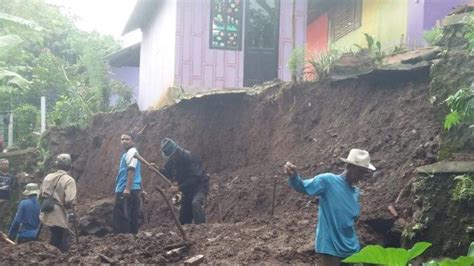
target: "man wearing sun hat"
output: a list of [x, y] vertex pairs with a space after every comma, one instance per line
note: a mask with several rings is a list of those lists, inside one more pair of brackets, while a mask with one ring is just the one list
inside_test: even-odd
[[48, 174], [44, 179], [40, 187], [40, 197], [44, 200], [52, 196], [54, 200], [54, 205], [52, 210], [46, 210], [43, 208], [40, 213], [40, 219], [42, 224], [49, 227], [51, 233], [50, 244], [58, 248], [61, 252], [66, 253], [69, 249], [69, 240], [70, 236], [67, 209], [72, 209], [76, 199], [76, 183], [73, 177], [68, 174], [72, 164], [71, 155], [64, 153], [57, 156], [55, 163], [57, 170], [56, 172]]
[[355, 185], [358, 181], [362, 180], [369, 170], [375, 170], [375, 168], [370, 162], [370, 156], [367, 151], [358, 149], [351, 149], [347, 158], [340, 159], [346, 163], [345, 170], [342, 174], [325, 173], [318, 175], [310, 179], [303, 180], [297, 171], [297, 167], [288, 161], [284, 166], [284, 170], [288, 177], [289, 185], [295, 190], [307, 195], [320, 197], [318, 217], [315, 241], [315, 251], [321, 255], [321, 265], [340, 265], [341, 260], [359, 251], [360, 247], [356, 233], [355, 227], [355, 223], [360, 213], [360, 206], [358, 201], [360, 194], [359, 190]]
[[26, 185], [23, 195], [27, 197], [21, 201], [18, 207], [17, 212], [10, 226], [8, 234], [11, 240], [18, 239], [18, 242], [21, 243], [36, 240], [40, 223], [39, 217], [40, 211], [40, 205], [37, 199], [37, 195], [39, 194], [39, 188], [38, 184], [34, 183], [30, 183]]

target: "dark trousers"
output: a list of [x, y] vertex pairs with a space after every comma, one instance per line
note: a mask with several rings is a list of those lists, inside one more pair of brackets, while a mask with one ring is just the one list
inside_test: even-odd
[[50, 244], [58, 248], [61, 252], [66, 253], [69, 249], [69, 241], [70, 235], [68, 229], [67, 229], [60, 227], [54, 226], [50, 228], [51, 233]]
[[195, 192], [188, 194], [183, 194], [183, 198], [181, 203], [179, 220], [181, 224], [188, 224], [192, 223], [193, 219], [195, 224], [205, 223], [205, 216], [203, 208], [205, 201], [207, 197], [207, 191], [204, 189], [200, 189]]
[[116, 193], [116, 197], [113, 212], [113, 224], [115, 233], [127, 233], [138, 234], [139, 225], [140, 201], [140, 196], [141, 190], [131, 190], [129, 199], [125, 199], [122, 192]]

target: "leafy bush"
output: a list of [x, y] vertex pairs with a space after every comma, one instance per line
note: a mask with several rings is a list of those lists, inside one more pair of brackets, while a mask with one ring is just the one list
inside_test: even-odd
[[472, 54], [473, 52], [474, 54], [474, 16], [470, 16], [469, 18], [468, 29], [464, 37], [466, 38], [469, 44], [468, 48]]
[[410, 250], [408, 250], [401, 248], [384, 248], [378, 245], [370, 245], [364, 248], [359, 252], [343, 260], [343, 262], [348, 263], [364, 263], [395, 266], [407, 265], [410, 261], [419, 256], [427, 249], [431, 246], [431, 243], [425, 242], [419, 242], [414, 245]]
[[[119, 43], [109, 36], [102, 36], [97, 33], [89, 33], [77, 29], [71, 19], [62, 14], [58, 7], [49, 5], [42, 0], [0, 0], [0, 107], [3, 111], [20, 110], [26, 105], [39, 107], [40, 97], [46, 96], [48, 126], [53, 124], [63, 126], [80, 125], [84, 127], [94, 113], [115, 110], [126, 107], [127, 103], [131, 103], [131, 89], [115, 83], [109, 77], [107, 64], [102, 58], [120, 49]], [[16, 122], [24, 118], [18, 117], [25, 115], [24, 120], [32, 120], [28, 113], [17, 111]], [[15, 139], [34, 140], [38, 138], [20, 135]], [[115, 95], [117, 106], [110, 106], [111, 95]], [[20, 128], [17, 132], [26, 132]]]
[[38, 108], [29, 104], [23, 104], [13, 110], [14, 124], [14, 141], [18, 147], [23, 148], [36, 146], [39, 136], [40, 110], [39, 112]]
[[304, 72], [305, 56], [305, 49], [303, 48], [295, 48], [292, 52], [289, 59], [288, 64], [288, 69], [289, 69], [292, 76], [293, 81], [296, 82], [301, 81], [303, 77]]
[[[382, 50], [381, 44], [380, 41], [376, 40], [374, 36], [364, 33], [365, 38], [367, 46], [366, 50], [367, 49], [370, 55], [374, 57], [377, 61], [381, 61], [385, 54]], [[365, 48], [357, 44], [353, 45], [362, 50]]]
[[474, 265], [474, 243], [473, 241], [470, 245], [467, 255], [468, 256], [461, 256], [454, 260], [448, 258], [441, 261], [432, 260], [423, 264], [423, 266], [469, 266]]
[[311, 57], [307, 62], [309, 65], [309, 74], [316, 80], [322, 80], [328, 77], [334, 63], [340, 58], [340, 53], [336, 50], [331, 50], [329, 51], [320, 53], [316, 55], [311, 56]]
[[474, 178], [473, 176], [465, 175], [459, 175], [461, 176], [457, 176], [453, 179], [456, 181], [456, 185], [453, 190], [452, 195], [453, 200], [463, 202], [468, 202], [472, 200], [474, 200]]
[[468, 88], [462, 88], [458, 90], [455, 94], [448, 96], [446, 100], [444, 101], [450, 109], [450, 113], [445, 117], [444, 128], [448, 130], [455, 126], [459, 126], [463, 121], [470, 124], [474, 122], [474, 87], [472, 86]]
[[432, 45], [437, 45], [440, 40], [441, 40], [443, 32], [441, 28], [437, 27], [434, 27], [432, 30], [426, 31], [423, 33], [423, 37], [428, 44], [434, 46]]

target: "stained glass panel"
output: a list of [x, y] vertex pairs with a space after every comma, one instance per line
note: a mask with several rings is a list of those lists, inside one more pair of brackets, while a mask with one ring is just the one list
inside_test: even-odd
[[218, 49], [241, 50], [242, 21], [242, 0], [211, 0], [211, 21], [210, 44], [210, 48]]

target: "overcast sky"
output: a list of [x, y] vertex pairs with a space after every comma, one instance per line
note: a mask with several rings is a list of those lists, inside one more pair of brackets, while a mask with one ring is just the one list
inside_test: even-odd
[[137, 0], [46, 0], [46, 2], [63, 7], [65, 12], [69, 14], [75, 14], [79, 19], [75, 22], [79, 29], [90, 31], [96, 31], [103, 34], [110, 35], [117, 39], [122, 41], [126, 46], [138, 42], [140, 39], [140, 32], [138, 31], [132, 33], [125, 36], [121, 36], [123, 30]]

